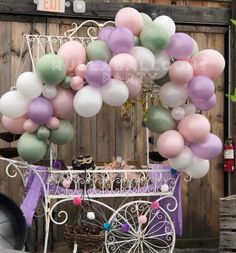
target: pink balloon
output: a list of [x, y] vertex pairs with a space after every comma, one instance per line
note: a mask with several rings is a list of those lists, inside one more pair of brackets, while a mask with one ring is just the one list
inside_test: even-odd
[[125, 27], [132, 31], [134, 35], [138, 36], [140, 33], [143, 27], [143, 21], [142, 17], [139, 12], [135, 9], [130, 7], [124, 7], [126, 8], [122, 8], [117, 14], [115, 18], [115, 23], [116, 27]]
[[85, 78], [87, 66], [85, 64], [82, 64], [78, 65], [75, 69], [75, 74], [76, 76], [80, 76], [81, 78]]
[[76, 77], [72, 77], [70, 84], [71, 88], [76, 91], [80, 90], [84, 85], [84, 80], [83, 78], [79, 76], [74, 76]]
[[175, 61], [170, 67], [169, 72], [169, 76], [172, 82], [173, 82], [177, 84], [187, 84], [193, 77], [193, 69], [191, 64], [186, 61]]
[[21, 117], [12, 119], [12, 118], [7, 117], [3, 115], [2, 118], [2, 123], [4, 127], [5, 128], [10, 132], [14, 134], [21, 134], [25, 131], [23, 127], [24, 123], [27, 118], [25, 115]]
[[59, 119], [55, 117], [52, 117], [47, 124], [47, 127], [50, 129], [57, 129], [59, 127], [60, 123]]
[[129, 54], [125, 53], [121, 53], [116, 55], [111, 59], [109, 64], [112, 70], [112, 74], [114, 78], [120, 80], [125, 81], [131, 78], [135, 76], [133, 75], [137, 72], [138, 66], [137, 62], [134, 57]]
[[38, 129], [39, 125], [39, 124], [36, 123], [30, 119], [27, 119], [24, 123], [23, 128], [25, 129], [23, 130], [29, 133], [33, 133]]
[[128, 88], [129, 92], [129, 98], [132, 98], [130, 99], [137, 97], [140, 93], [141, 89], [141, 85], [142, 81], [141, 79], [137, 77], [134, 77], [127, 80], [126, 84]]
[[74, 96], [73, 92], [69, 89], [65, 89], [58, 87], [56, 97], [51, 100], [54, 110], [54, 115], [59, 118], [66, 119], [70, 119], [73, 115], [75, 113], [73, 103]]
[[58, 53], [57, 54], [63, 58], [67, 66], [67, 72], [69, 73], [74, 72], [76, 66], [77, 66], [86, 62], [86, 51], [84, 47], [80, 42], [76, 41], [69, 41], [62, 45], [58, 51]]
[[200, 114], [189, 114], [183, 119], [179, 122], [178, 127], [179, 132], [183, 135], [186, 140], [190, 142], [199, 142], [203, 140], [210, 132], [210, 124], [207, 118], [204, 116]]
[[168, 158], [173, 158], [180, 154], [183, 151], [184, 147], [184, 140], [180, 133], [178, 131], [172, 130], [168, 130], [159, 136], [157, 143], [157, 149], [158, 151], [163, 157]]
[[223, 56], [217, 51], [212, 49], [208, 49], [201, 51], [192, 57], [191, 62], [192, 65], [194, 70], [194, 75], [200, 75], [208, 77], [212, 79], [216, 78], [217, 77], [224, 71], [225, 65], [225, 60]]

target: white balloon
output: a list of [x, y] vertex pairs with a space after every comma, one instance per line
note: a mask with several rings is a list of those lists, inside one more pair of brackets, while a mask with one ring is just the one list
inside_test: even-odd
[[194, 46], [192, 51], [191, 56], [193, 56], [199, 52], [199, 47], [196, 41], [193, 39], [193, 42]]
[[170, 58], [165, 51], [162, 51], [155, 55], [155, 66], [153, 70], [154, 71], [153, 76], [155, 80], [163, 78], [168, 72], [171, 64], [170, 62]]
[[186, 88], [180, 85], [177, 85], [171, 82], [167, 82], [160, 88], [159, 97], [161, 101], [162, 104], [168, 107], [173, 108], [183, 105], [186, 101], [188, 97], [187, 91]]
[[2, 114], [10, 118], [17, 118], [22, 116], [26, 113], [28, 104], [30, 100], [30, 99], [22, 95], [19, 91], [14, 90], [6, 93], [1, 97], [0, 106]]
[[134, 47], [130, 53], [136, 60], [138, 64], [138, 71], [143, 72], [150, 72], [154, 69], [155, 63], [155, 57], [153, 53], [148, 49], [144, 47], [138, 46], [136, 47]]
[[57, 93], [57, 90], [55, 86], [50, 85], [46, 85], [43, 87], [43, 91], [42, 92], [44, 97], [48, 99], [54, 99], [52, 98], [56, 97]]
[[115, 107], [123, 105], [125, 103], [129, 96], [129, 91], [127, 85], [123, 82], [119, 80], [115, 79], [111, 79], [107, 84], [100, 88], [100, 92], [101, 92], [104, 103], [105, 103], [111, 106], [115, 106]]
[[196, 113], [197, 110], [195, 105], [191, 103], [186, 104], [182, 105], [182, 107], [185, 111], [186, 116], [187, 115]]
[[43, 87], [42, 83], [39, 79], [35, 73], [31, 72], [24, 72], [17, 78], [16, 85], [18, 91], [23, 95], [27, 97], [32, 99], [38, 97], [42, 93]]
[[160, 24], [165, 27], [166, 30], [170, 36], [174, 34], [176, 31], [176, 26], [174, 21], [169, 16], [163, 15], [158, 17], [154, 20], [154, 23], [159, 24]]
[[193, 161], [193, 155], [191, 149], [189, 147], [185, 146], [184, 150], [177, 156], [175, 158], [169, 159], [168, 160], [169, 165], [174, 169], [178, 171], [183, 171], [190, 166]]
[[171, 113], [172, 117], [176, 120], [181, 120], [185, 117], [186, 113], [185, 115], [185, 110], [181, 107], [175, 107], [172, 111]]
[[161, 189], [161, 192], [168, 192], [169, 190], [169, 186], [167, 184], [163, 184], [165, 185], [162, 185], [160, 189]]
[[189, 167], [185, 170], [185, 173], [189, 175], [190, 177], [195, 179], [199, 179], [207, 175], [207, 174], [209, 170], [210, 165], [209, 160], [205, 160], [197, 157], [195, 156], [193, 156], [193, 160]]
[[97, 89], [88, 85], [79, 90], [76, 94], [73, 102], [75, 111], [81, 116], [87, 118], [95, 116], [100, 110], [102, 106], [102, 97], [100, 91]]
[[87, 218], [90, 220], [94, 220], [95, 219], [95, 215], [94, 212], [88, 212], [87, 214]]

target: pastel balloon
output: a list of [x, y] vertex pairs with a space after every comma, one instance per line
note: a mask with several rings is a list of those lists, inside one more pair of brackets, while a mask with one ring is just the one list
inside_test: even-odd
[[156, 54], [157, 53], [161, 51], [167, 47], [170, 41], [170, 36], [168, 32], [163, 25], [154, 23], [145, 26], [142, 31], [140, 35], [140, 37], [141, 45], [147, 48]]
[[145, 13], [140, 13], [141, 16], [143, 20], [143, 26], [145, 26], [152, 23], [153, 22], [151, 17]]
[[168, 164], [173, 168], [178, 171], [183, 171], [190, 166], [193, 161], [193, 155], [191, 149], [189, 147], [185, 146], [181, 153], [175, 157], [170, 159], [168, 159]]
[[166, 83], [170, 81], [169, 76], [168, 74], [163, 77], [164, 78], [158, 79], [154, 79], [154, 83], [158, 86], [162, 86]]
[[170, 17], [165, 15], [162, 15], [158, 17], [154, 20], [154, 23], [159, 24], [160, 24], [165, 27], [165, 28], [168, 32], [170, 36], [174, 34], [176, 31], [176, 27], [175, 23]]
[[73, 115], [75, 111], [74, 110], [73, 103], [74, 95], [73, 93], [70, 89], [66, 89], [58, 87], [57, 92], [57, 94], [55, 98], [51, 100], [52, 105], [54, 110], [54, 116], [64, 119], [70, 119]]
[[72, 77], [68, 75], [64, 78], [64, 80], [59, 84], [64, 88], [70, 88], [70, 84], [71, 80]]
[[75, 132], [74, 128], [70, 122], [66, 120], [60, 120], [59, 128], [51, 130], [51, 133], [49, 139], [52, 143], [60, 145], [62, 145], [66, 144], [70, 142], [74, 136]]
[[184, 110], [186, 115], [192, 114], [196, 113], [196, 106], [194, 104], [190, 103], [186, 104], [185, 104], [181, 106]]
[[172, 111], [171, 113], [172, 117], [176, 120], [181, 120], [185, 117], [186, 113], [185, 115], [185, 110], [181, 107], [175, 107]]
[[82, 64], [78, 65], [75, 69], [75, 74], [76, 76], [80, 76], [81, 78], [85, 78], [86, 74], [87, 66], [85, 64]]
[[199, 47], [196, 41], [193, 39], [193, 43], [194, 45], [191, 55], [192, 56], [196, 55], [199, 51]]
[[109, 38], [111, 34], [116, 28], [112, 26], [107, 26], [103, 28], [99, 31], [98, 35], [98, 39], [104, 41], [104, 42], [108, 42]]
[[194, 71], [194, 75], [200, 75], [208, 77], [212, 79], [216, 78], [217, 77], [224, 71], [225, 65], [225, 60], [223, 56], [217, 51], [212, 49], [205, 49], [194, 55], [191, 60], [191, 63], [193, 67]]
[[6, 93], [1, 97], [0, 104], [1, 113], [6, 116], [10, 118], [18, 118], [26, 114], [28, 102], [29, 102], [29, 98], [26, 97], [22, 95], [19, 91], [13, 90]]
[[2, 118], [2, 123], [5, 129], [6, 129], [10, 132], [14, 134], [22, 134], [24, 132], [24, 128], [23, 127], [24, 123], [27, 118], [25, 115], [18, 118], [9, 118], [3, 115]]
[[59, 49], [57, 54], [63, 59], [66, 64], [67, 73], [68, 72], [73, 72], [75, 69], [75, 67], [86, 62], [86, 51], [83, 45], [78, 41], [69, 41], [65, 43], [59, 48]]
[[171, 36], [170, 42], [166, 50], [169, 56], [174, 58], [180, 60], [184, 59], [191, 55], [194, 45], [192, 38], [188, 35], [184, 33], [176, 33]]
[[41, 57], [37, 62], [36, 67], [36, 71], [38, 76], [43, 83], [50, 85], [56, 85], [62, 82], [66, 76], [66, 65], [63, 58], [61, 56], [54, 54], [50, 53], [52, 54], [46, 54]]
[[24, 133], [20, 138], [18, 142], [17, 149], [17, 150], [19, 154], [22, 159], [29, 163], [34, 163], [39, 161], [44, 158], [45, 154], [46, 154], [47, 146], [46, 142], [41, 140], [37, 138], [36, 134], [26, 133]]
[[216, 95], [214, 93], [213, 95], [209, 100], [201, 102], [192, 101], [197, 109], [201, 110], [202, 111], [207, 111], [211, 109], [215, 106], [217, 101], [216, 99]]
[[46, 99], [42, 97], [37, 97], [39, 98], [36, 98], [30, 102], [27, 108], [27, 113], [28, 117], [36, 123], [39, 124], [46, 124], [51, 118], [53, 114], [53, 107], [51, 103]]
[[41, 140], [45, 141], [49, 138], [50, 134], [50, 130], [46, 127], [44, 126], [40, 126], [37, 131], [37, 137]]
[[143, 21], [142, 17], [139, 12], [135, 9], [130, 7], [125, 7], [118, 11], [115, 18], [115, 23], [116, 27], [125, 27], [132, 31], [134, 35], [139, 35], [143, 27]]
[[173, 158], [180, 154], [184, 149], [184, 140], [180, 133], [178, 131], [172, 130], [168, 130], [160, 135], [157, 141], [157, 149], [158, 151], [163, 157], [168, 158]]
[[113, 77], [116, 79], [122, 80], [125, 81], [134, 76], [137, 71], [138, 67], [137, 61], [136, 61], [134, 57], [129, 54], [123, 53], [121, 54], [115, 55], [111, 60], [109, 64], [111, 68]]
[[29, 133], [33, 133], [38, 129], [39, 125], [39, 124], [36, 123], [30, 119], [28, 119], [24, 122], [23, 126], [24, 130], [25, 131]]
[[172, 118], [171, 113], [167, 108], [160, 105], [156, 106], [151, 106], [148, 110], [145, 116], [145, 123], [148, 129], [153, 132], [158, 133], [162, 133], [168, 130], [171, 130], [176, 129], [176, 123], [174, 119]]
[[171, 64], [170, 62], [170, 58], [165, 51], [163, 51], [155, 55], [155, 66], [153, 72], [154, 70], [154, 80], [161, 79], [166, 76], [169, 70]]
[[192, 66], [189, 62], [185, 61], [175, 61], [170, 67], [169, 72], [170, 80], [175, 83], [177, 84], [181, 84], [183, 85], [188, 83], [193, 77], [193, 70]]
[[74, 98], [73, 105], [74, 103], [74, 108], [79, 115], [83, 117], [89, 118], [95, 116], [100, 110], [102, 106], [102, 98], [101, 94], [99, 90], [91, 86], [86, 86], [77, 92]]
[[119, 80], [115, 79], [111, 79], [107, 84], [103, 86], [100, 90], [104, 103], [105, 103], [111, 106], [120, 106], [124, 104], [128, 98], [129, 97], [129, 93], [128, 88], [125, 83]]
[[109, 36], [108, 45], [110, 49], [111, 49], [114, 54], [125, 53], [129, 53], [132, 49], [134, 46], [134, 36], [132, 32], [127, 28], [123, 27], [118, 27], [112, 32], [110, 38]]
[[71, 78], [70, 86], [73, 90], [77, 91], [81, 89], [84, 85], [84, 81], [83, 78], [82, 78], [79, 76], [75, 76]]
[[215, 158], [222, 152], [222, 148], [223, 148], [222, 142], [219, 137], [215, 135], [210, 133], [202, 142], [196, 143], [192, 143], [190, 146], [191, 149], [193, 153], [194, 154], [199, 157], [203, 159], [211, 160]]
[[207, 118], [204, 116], [200, 114], [189, 114], [183, 119], [179, 122], [178, 127], [179, 132], [183, 135], [186, 140], [190, 142], [200, 142], [204, 140], [210, 132], [210, 124]]
[[187, 85], [188, 96], [194, 101], [200, 101], [200, 102], [209, 100], [213, 95], [215, 90], [215, 86], [213, 82], [210, 78], [203, 76], [195, 76], [189, 83], [188, 87]]
[[202, 178], [207, 175], [208, 172], [210, 167], [209, 160], [202, 159], [195, 156], [193, 156], [193, 160], [189, 167], [185, 170], [185, 173], [190, 176], [190, 177], [194, 179], [198, 179]]
[[56, 87], [48, 85], [46, 85], [43, 87], [43, 91], [42, 92], [44, 97], [48, 99], [52, 99], [57, 95], [57, 91]]
[[31, 72], [24, 72], [17, 78], [16, 83], [17, 90], [23, 95], [27, 97], [32, 99], [38, 97], [41, 93], [43, 89], [43, 87], [42, 83], [39, 79], [35, 73]]
[[[108, 61], [112, 58], [112, 53], [106, 42], [105, 42], [101, 40], [96, 40], [94, 41], [93, 41], [88, 45], [86, 49], [87, 55], [89, 61], [97, 60]], [[131, 34], [131, 35], [133, 34], [129, 31]]]
[[178, 85], [175, 84], [171, 82], [167, 82], [167, 83], [163, 85], [160, 89], [159, 96], [161, 103], [166, 106], [172, 108], [177, 107], [183, 105], [186, 101], [188, 97], [187, 91], [185, 87]]
[[59, 119], [55, 117], [52, 117], [49, 121], [46, 126], [50, 129], [57, 129], [59, 127], [60, 123]]
[[132, 99], [138, 96], [139, 96], [141, 89], [142, 80], [140, 78], [136, 77], [133, 77], [129, 79], [126, 82], [126, 83], [129, 93], [129, 98]]
[[139, 37], [135, 36], [134, 39], [134, 46], [140, 46], [140, 42]]
[[135, 47], [131, 50], [130, 54], [134, 57], [138, 64], [138, 71], [146, 73], [146, 72], [150, 72], [154, 69], [155, 65], [155, 57], [153, 53], [148, 49], [144, 47], [138, 46], [136, 47]]
[[86, 73], [85, 79], [90, 85], [100, 87], [104, 85], [111, 80], [111, 76], [112, 72], [111, 68], [105, 61], [97, 60], [96, 61], [92, 61], [88, 63]]

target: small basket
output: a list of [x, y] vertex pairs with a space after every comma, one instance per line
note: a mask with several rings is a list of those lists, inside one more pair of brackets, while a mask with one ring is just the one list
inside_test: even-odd
[[89, 232], [88, 233], [82, 228], [78, 225], [74, 226], [70, 225], [66, 225], [65, 227], [64, 234], [64, 238], [71, 248], [73, 248], [74, 244], [76, 243], [78, 244], [78, 248], [77, 252], [79, 253], [83, 253], [87, 252], [92, 253], [101, 253], [104, 246], [105, 237], [104, 232], [105, 231], [101, 231], [97, 234], [98, 233], [93, 234]]

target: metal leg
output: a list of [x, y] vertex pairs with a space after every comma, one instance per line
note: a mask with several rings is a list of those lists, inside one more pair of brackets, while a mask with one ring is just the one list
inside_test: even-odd
[[48, 243], [49, 238], [50, 224], [50, 218], [49, 214], [47, 214], [45, 220], [45, 224], [46, 222], [45, 227], [45, 234], [44, 249], [44, 253], [47, 253]]

